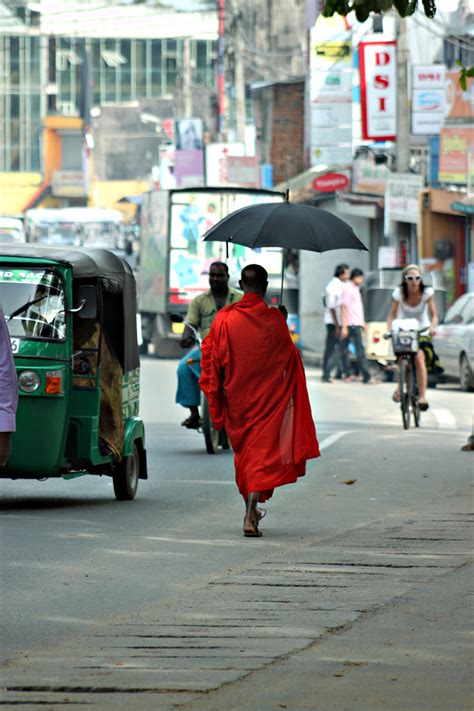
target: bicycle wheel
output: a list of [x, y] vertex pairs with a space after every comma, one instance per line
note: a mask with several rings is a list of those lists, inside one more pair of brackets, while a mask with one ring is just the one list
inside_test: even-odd
[[416, 371], [413, 363], [412, 365], [411, 372], [412, 374], [411, 401], [413, 416], [415, 427], [420, 427], [420, 412], [418, 392], [417, 384], [416, 379]]
[[202, 404], [202, 429], [204, 436], [206, 448], [208, 454], [216, 454], [218, 450], [219, 440], [219, 432], [215, 430], [211, 420], [207, 398], [202, 396], [201, 406]]
[[400, 389], [400, 401], [403, 426], [406, 431], [410, 426], [410, 417], [411, 395], [412, 381], [411, 364], [408, 358], [402, 358], [399, 365], [400, 371], [399, 375]]

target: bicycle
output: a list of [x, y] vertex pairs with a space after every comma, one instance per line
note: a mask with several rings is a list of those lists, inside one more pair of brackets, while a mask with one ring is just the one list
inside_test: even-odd
[[419, 397], [416, 373], [415, 358], [419, 348], [419, 337], [424, 330], [418, 330], [418, 321], [410, 319], [402, 319], [393, 322], [393, 332], [386, 334], [386, 338], [391, 339], [394, 352], [399, 368], [399, 379], [400, 405], [404, 430], [409, 430], [412, 413], [415, 427], [420, 427], [420, 412]]

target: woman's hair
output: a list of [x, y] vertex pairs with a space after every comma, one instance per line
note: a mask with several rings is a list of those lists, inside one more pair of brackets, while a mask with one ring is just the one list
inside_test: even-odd
[[[416, 264], [409, 264], [403, 269], [402, 274], [402, 280], [399, 286], [403, 298], [405, 301], [408, 297], [408, 288], [407, 283], [405, 278], [410, 271], [414, 270], [418, 271], [421, 277], [421, 272], [420, 267]], [[421, 278], [419, 284], [420, 291], [422, 294], [426, 287], [422, 279]]]

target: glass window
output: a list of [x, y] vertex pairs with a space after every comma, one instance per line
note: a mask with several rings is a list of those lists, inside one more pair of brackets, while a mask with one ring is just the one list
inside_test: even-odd
[[459, 298], [447, 312], [444, 321], [445, 324], [450, 324], [463, 323], [464, 319], [462, 313], [468, 299], [467, 295], [466, 295]]
[[115, 102], [117, 99], [117, 68], [120, 64], [117, 60], [117, 49], [115, 40], [107, 39], [103, 44], [101, 52], [102, 59], [102, 63], [101, 67], [102, 71], [105, 75], [105, 97], [101, 97], [107, 101]]
[[28, 39], [30, 44], [29, 47], [30, 53], [29, 60], [29, 78], [32, 86], [39, 89], [40, 77], [40, 37], [32, 37]]
[[131, 40], [121, 40], [120, 45], [120, 55], [121, 59], [120, 70], [120, 97], [122, 101], [127, 101], [132, 99], [131, 73], [132, 61]]
[[65, 309], [65, 294], [62, 280], [56, 272], [50, 270], [9, 268], [0, 270], [0, 299], [5, 313], [9, 318], [7, 325], [11, 337], [34, 339], [61, 340], [65, 338], [66, 332]]
[[82, 170], [82, 144], [83, 140], [81, 135], [63, 135], [61, 138], [61, 166], [63, 170], [79, 171]]
[[12, 85], [19, 85], [20, 79], [20, 55], [19, 38], [10, 37], [10, 48], [9, 52], [10, 62], [10, 81]]
[[136, 88], [136, 96], [139, 98], [146, 96], [146, 50], [145, 41], [141, 40], [136, 40], [135, 57], [135, 66]]
[[153, 40], [151, 44], [151, 65], [152, 87], [152, 94], [159, 95], [163, 94], [162, 81], [163, 77], [162, 70], [162, 40]]
[[474, 296], [469, 296], [467, 302], [467, 303], [462, 313], [463, 320], [464, 324], [474, 324]]

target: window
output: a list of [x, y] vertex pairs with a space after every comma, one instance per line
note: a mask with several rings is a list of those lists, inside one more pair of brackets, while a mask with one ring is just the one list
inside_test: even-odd
[[458, 324], [464, 322], [463, 314], [463, 310], [469, 297], [466, 295], [459, 298], [451, 307], [446, 314], [444, 321], [445, 324]]
[[63, 170], [76, 171], [82, 171], [82, 136], [78, 135], [63, 135], [61, 138], [61, 167]]
[[132, 59], [131, 40], [120, 40], [120, 55], [122, 59], [120, 66], [120, 97], [121, 101], [128, 101], [132, 99], [132, 84], [131, 79]]
[[162, 85], [163, 76], [162, 67], [162, 40], [153, 40], [151, 44], [151, 73], [152, 95], [160, 95], [164, 93]]
[[34, 339], [61, 340], [65, 338], [66, 332], [65, 309], [65, 296], [63, 283], [59, 274], [52, 270], [26, 269], [13, 268], [6, 270], [0, 270], [0, 302], [3, 306], [6, 315], [16, 314], [7, 323], [9, 332], [11, 337]]
[[141, 98], [146, 96], [146, 50], [145, 41], [141, 40], [137, 40], [135, 50], [135, 65], [136, 87], [136, 97]]

